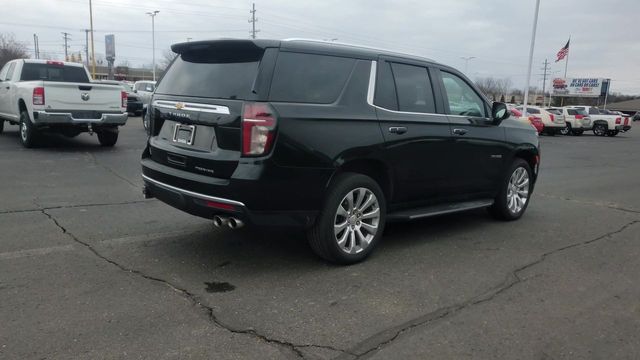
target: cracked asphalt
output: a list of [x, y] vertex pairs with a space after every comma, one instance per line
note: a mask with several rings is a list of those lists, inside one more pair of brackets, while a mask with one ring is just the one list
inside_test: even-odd
[[348, 267], [329, 265], [314, 257], [301, 233], [278, 230], [244, 229], [237, 231], [215, 229], [208, 221], [184, 214], [155, 200], [142, 200], [139, 161], [146, 137], [139, 118], [131, 118], [114, 149], [101, 149], [96, 138], [85, 134], [73, 139], [49, 137], [39, 149], [23, 149], [19, 144], [17, 126], [7, 126], [0, 138], [0, 341], [0, 359], [93, 359], [98, 358], [193, 359], [417, 359], [474, 358], [561, 359], [640, 358], [640, 132], [635, 130], [611, 139], [586, 135], [579, 137], [543, 137], [541, 176], [527, 213], [519, 222], [502, 223], [492, 220], [483, 210], [389, 226], [380, 248], [364, 263]]

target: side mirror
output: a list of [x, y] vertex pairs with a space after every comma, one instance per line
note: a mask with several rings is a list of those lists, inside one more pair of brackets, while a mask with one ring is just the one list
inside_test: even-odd
[[492, 118], [494, 125], [499, 125], [502, 121], [510, 116], [510, 114], [507, 107], [504, 103], [498, 102], [494, 102], [492, 106], [492, 113], [491, 111]]

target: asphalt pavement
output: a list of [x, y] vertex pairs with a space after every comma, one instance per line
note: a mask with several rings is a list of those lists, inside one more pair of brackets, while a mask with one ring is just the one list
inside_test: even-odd
[[52, 135], [37, 149], [24, 149], [19, 143], [17, 126], [6, 125], [0, 140], [0, 359], [94, 359], [98, 358], [165, 359], [462, 359], [577, 359], [640, 358], [640, 126], [614, 138], [585, 135], [578, 137], [543, 136], [541, 176], [526, 215], [519, 221], [506, 223], [493, 220], [483, 210], [388, 226], [382, 244], [366, 262], [348, 267], [327, 264], [313, 255], [301, 233], [272, 229], [216, 230], [209, 221], [185, 214], [156, 200], [142, 198], [139, 161], [146, 137], [139, 117], [133, 117], [121, 130], [119, 142], [114, 148], [101, 148], [96, 137], [84, 134], [72, 139]]

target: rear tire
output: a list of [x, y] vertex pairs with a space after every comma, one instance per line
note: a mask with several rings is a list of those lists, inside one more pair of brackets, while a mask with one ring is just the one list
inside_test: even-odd
[[619, 134], [619, 130], [611, 130], [607, 132], [607, 136], [612, 137], [614, 137]]
[[0, 134], [2, 134], [4, 129], [4, 125], [5, 121], [0, 119]]
[[532, 170], [529, 164], [521, 158], [517, 158], [510, 167], [500, 185], [500, 191], [494, 200], [494, 204], [488, 208], [489, 213], [496, 218], [501, 220], [510, 221], [518, 219], [523, 215], [528, 206], [533, 186]]
[[600, 123], [593, 125], [593, 131], [594, 135], [599, 136], [605, 136], [607, 132], [607, 126], [604, 124]]
[[97, 132], [98, 139], [102, 147], [110, 147], [114, 146], [117, 142], [118, 138], [118, 133], [119, 133], [117, 129], [113, 130], [104, 130]]
[[30, 120], [27, 110], [23, 110], [20, 114], [20, 140], [22, 145], [26, 148], [31, 148], [35, 147], [38, 141], [39, 134], [37, 130]]
[[580, 129], [578, 130], [572, 130], [572, 134], [576, 136], [579, 136], [583, 134], [584, 132], [584, 130]]
[[352, 264], [364, 260], [374, 249], [382, 236], [384, 230], [386, 213], [386, 204], [384, 196], [378, 184], [374, 180], [367, 176], [355, 173], [343, 173], [338, 175], [329, 189], [323, 207], [315, 223], [308, 232], [308, 238], [310, 246], [317, 255], [328, 261], [341, 264]]
[[568, 135], [572, 134], [572, 127], [570, 123], [566, 123], [566, 126], [560, 130], [560, 133], [565, 136]]

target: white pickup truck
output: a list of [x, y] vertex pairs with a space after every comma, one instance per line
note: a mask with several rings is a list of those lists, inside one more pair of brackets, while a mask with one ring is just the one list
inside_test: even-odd
[[630, 127], [628, 119], [626, 120], [626, 124], [623, 123], [623, 117], [610, 111], [591, 106], [572, 106], [572, 108], [579, 109], [586, 111], [591, 121], [593, 131], [596, 136], [616, 136], [621, 131], [627, 131]]
[[118, 127], [125, 124], [127, 120], [127, 94], [121, 86], [92, 83], [88, 72], [82, 64], [66, 62], [29, 59], [19, 59], [8, 62], [0, 71], [0, 133], [3, 129], [5, 121], [20, 125], [20, 141], [26, 147], [37, 146], [41, 132], [57, 132], [73, 138], [83, 132], [97, 133], [101, 146], [114, 146], [118, 138]]

